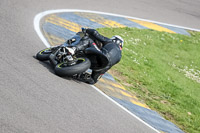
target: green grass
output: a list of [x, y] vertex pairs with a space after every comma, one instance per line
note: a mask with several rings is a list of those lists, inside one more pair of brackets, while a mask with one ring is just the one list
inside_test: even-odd
[[119, 35], [124, 38], [125, 42], [120, 63], [114, 66], [111, 70], [116, 72], [121, 75], [114, 75], [117, 80], [121, 83], [125, 85], [126, 88], [133, 92], [137, 94], [140, 99], [145, 101], [148, 106], [154, 110], [156, 110], [167, 119], [173, 122], [179, 127], [186, 132], [195, 133], [200, 132], [200, 54], [198, 54], [200, 50], [200, 32], [195, 32], [189, 31], [192, 36], [188, 36], [177, 34], [173, 34], [164, 32], [160, 32], [148, 29], [124, 28], [101, 28], [97, 30], [102, 34], [109, 37], [113, 35]]

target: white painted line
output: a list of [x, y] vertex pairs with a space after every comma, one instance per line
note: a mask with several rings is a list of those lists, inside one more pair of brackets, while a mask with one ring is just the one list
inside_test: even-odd
[[[115, 14], [102, 12], [86, 10], [70, 9], [62, 9], [58, 10], [50, 10], [37, 14], [34, 19], [34, 28], [36, 31], [38, 35], [42, 41], [44, 43], [46, 47], [50, 47], [50, 45], [43, 35], [40, 28], [40, 21], [44, 16], [55, 13], [68, 12], [84, 12], [100, 14], [109, 15], [115, 16], [122, 17], [130, 18], [139, 20], [144, 21], [160, 24], [164, 25], [169, 26], [180, 28], [187, 29], [187, 30], [200, 31], [199, 29], [195, 29], [191, 28], [178, 26], [174, 25], [166, 24], [167, 23], [162, 23], [154, 21], [143, 19], [127, 16]], [[91, 85], [94, 89], [107, 98], [121, 108], [132, 116], [139, 120], [141, 122], [145, 125], [149, 127], [158, 133], [160, 133], [159, 131], [148, 124], [134, 114], [132, 113], [124, 107], [118, 103], [101, 91], [96, 87], [92, 85]]]
[[42, 19], [45, 15], [42, 13], [40, 13], [36, 15], [34, 19], [34, 28], [40, 38], [45, 45], [46, 47], [50, 47], [50, 45], [46, 39], [44, 37], [41, 31], [40, 27], [40, 23], [41, 17]]

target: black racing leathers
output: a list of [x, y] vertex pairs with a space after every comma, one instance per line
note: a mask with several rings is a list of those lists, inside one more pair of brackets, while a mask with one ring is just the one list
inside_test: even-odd
[[[97, 82], [105, 72], [106, 72], [114, 65], [120, 61], [121, 57], [121, 51], [120, 46], [113, 42], [112, 41], [112, 40], [99, 34], [96, 30], [92, 29], [87, 29], [86, 32], [91, 36], [88, 38], [86, 38], [81, 41], [81, 43], [76, 46], [77, 50], [83, 50], [88, 48], [93, 47], [98, 51], [105, 57], [106, 57], [103, 61], [103, 63], [105, 59], [105, 62], [108, 61], [107, 65], [103, 68], [98, 70], [92, 70], [91, 79], [84, 81], [90, 84], [93, 84]], [[102, 48], [100, 49], [97, 47], [93, 40], [96, 40], [102, 43]]]

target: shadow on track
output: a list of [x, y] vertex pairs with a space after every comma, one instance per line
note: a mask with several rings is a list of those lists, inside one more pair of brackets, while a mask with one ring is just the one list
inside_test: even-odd
[[68, 80], [72, 80], [78, 83], [84, 83], [80, 81], [71, 77], [66, 77], [68, 76], [64, 77], [61, 77], [55, 74], [54, 69], [54, 68], [50, 62], [48, 61], [40, 61], [35, 57], [37, 56], [33, 56], [33, 58], [37, 60], [38, 62], [39, 63], [44, 67], [48, 69], [49, 71], [50, 72], [56, 76], [57, 76], [64, 79]]

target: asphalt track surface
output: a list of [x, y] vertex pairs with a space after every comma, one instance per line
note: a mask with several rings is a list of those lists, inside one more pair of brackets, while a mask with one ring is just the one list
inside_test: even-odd
[[87, 84], [76, 82], [55, 76], [48, 64], [40, 62], [33, 57], [39, 50], [44, 48], [44, 46], [34, 30], [33, 24], [33, 20], [36, 14], [47, 10], [56, 9], [80, 9], [100, 11], [126, 15], [153, 20], [182, 26], [200, 29], [199, 21], [200, 19], [200, 2], [197, 0], [190, 1], [184, 0], [177, 1], [169, 0], [162, 1], [156, 0], [133, 0], [109, 0], [111, 1], [103, 0], [99, 1], [89, 0], [71, 0], [73, 1], [65, 0], [32, 1], [30, 0], [13, 1], [1, 0], [0, 5], [0, 29], [1, 33], [0, 40], [0, 112], [0, 132], [5, 133], [14, 132], [18, 133], [31, 132], [90, 132], [94, 133], [98, 132], [127, 132], [149, 132], [156, 132], [139, 121], [107, 99]]

